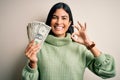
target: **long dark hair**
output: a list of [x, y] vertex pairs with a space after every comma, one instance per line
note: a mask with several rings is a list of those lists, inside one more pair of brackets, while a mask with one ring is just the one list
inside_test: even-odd
[[[46, 24], [50, 26], [51, 20], [53, 15], [56, 10], [62, 8], [63, 9], [68, 13], [69, 17], [69, 21], [71, 21], [71, 23], [67, 31], [67, 33], [71, 33], [71, 35], [74, 31], [73, 26], [72, 28], [73, 22], [73, 18], [72, 13], [70, 8], [66, 3], [60, 2], [58, 3], [56, 3], [51, 9], [48, 15], [46, 22]], [[53, 34], [51, 30], [50, 34]]]

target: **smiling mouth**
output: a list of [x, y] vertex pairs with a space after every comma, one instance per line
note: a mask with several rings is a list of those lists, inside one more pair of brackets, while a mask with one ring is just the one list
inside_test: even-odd
[[55, 26], [55, 28], [54, 26], [55, 30], [59, 31], [63, 30], [63, 27], [61, 26]]

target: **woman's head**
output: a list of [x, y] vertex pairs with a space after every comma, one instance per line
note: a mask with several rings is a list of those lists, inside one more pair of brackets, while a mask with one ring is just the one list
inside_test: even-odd
[[67, 33], [71, 33], [72, 35], [73, 31], [73, 26], [72, 28], [73, 23], [73, 19], [71, 11], [68, 5], [64, 3], [60, 2], [56, 4], [55, 4], [51, 9], [48, 15], [46, 22], [46, 24], [52, 27], [52, 29], [50, 33], [51, 34], [53, 34], [57, 36], [63, 35], [64, 32], [64, 34]]

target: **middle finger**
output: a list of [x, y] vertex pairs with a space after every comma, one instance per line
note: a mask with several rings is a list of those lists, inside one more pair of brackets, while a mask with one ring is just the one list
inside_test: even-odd
[[86, 23], [84, 23], [84, 27], [78, 20], [78, 23], [81, 28], [81, 30], [86, 30]]

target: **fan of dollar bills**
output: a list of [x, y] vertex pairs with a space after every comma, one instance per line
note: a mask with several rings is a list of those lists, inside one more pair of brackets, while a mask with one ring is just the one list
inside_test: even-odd
[[36, 21], [32, 21], [34, 22], [28, 23], [27, 29], [28, 37], [29, 41], [35, 40], [36, 42], [41, 44], [41, 46], [44, 42], [47, 36], [51, 29], [51, 27], [47, 25], [43, 22]]

